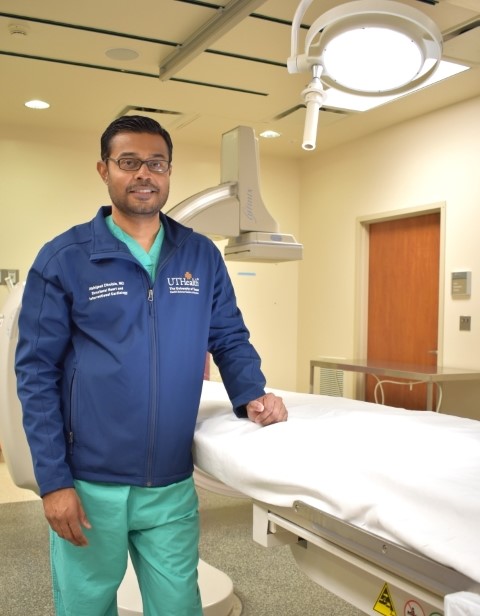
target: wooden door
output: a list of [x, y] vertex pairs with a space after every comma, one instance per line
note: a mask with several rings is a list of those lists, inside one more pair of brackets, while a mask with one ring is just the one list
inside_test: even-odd
[[[437, 366], [438, 326], [439, 276], [440, 235], [440, 213], [431, 213], [371, 224], [369, 230], [368, 348], [366, 357], [370, 360], [391, 362], [421, 366]], [[426, 384], [412, 386], [385, 384], [383, 388], [385, 393], [385, 404], [411, 409], [426, 409]], [[373, 390], [377, 381], [369, 375], [366, 382], [366, 400], [374, 401]]]

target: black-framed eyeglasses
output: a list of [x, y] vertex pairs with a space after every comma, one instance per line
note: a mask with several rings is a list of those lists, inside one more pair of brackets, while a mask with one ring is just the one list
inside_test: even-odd
[[153, 159], [143, 160], [138, 158], [124, 157], [117, 159], [107, 157], [104, 162], [110, 160], [117, 164], [120, 169], [126, 171], [138, 171], [144, 163], [146, 165], [149, 171], [156, 173], [166, 173], [170, 167], [170, 161], [162, 159]]

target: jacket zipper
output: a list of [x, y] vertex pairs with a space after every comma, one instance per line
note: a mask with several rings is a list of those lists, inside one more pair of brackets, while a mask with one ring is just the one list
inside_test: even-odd
[[148, 437], [147, 462], [146, 484], [149, 488], [153, 483], [153, 465], [157, 416], [157, 349], [156, 330], [156, 325], [154, 307], [154, 292], [151, 286], [148, 290], [148, 294], [147, 298], [149, 303], [150, 328], [151, 376], [151, 393], [148, 425], [149, 431]]

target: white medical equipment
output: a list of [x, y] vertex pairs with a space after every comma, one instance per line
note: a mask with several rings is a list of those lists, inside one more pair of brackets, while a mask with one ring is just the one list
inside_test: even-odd
[[[222, 384], [205, 381], [194, 443], [194, 462], [204, 472], [254, 500], [253, 534], [255, 540], [266, 547], [289, 544], [298, 566], [315, 581], [372, 616], [441, 616], [480, 615], [480, 421], [424, 411], [411, 411], [343, 398], [275, 391], [284, 398], [289, 414], [289, 421], [264, 428], [233, 418], [226, 392]], [[453, 606], [458, 610], [464, 601], [466, 611], [454, 611]]]
[[301, 94], [306, 107], [306, 115], [302, 147], [306, 150], [315, 150], [319, 110], [328, 99], [328, 91], [323, 90], [323, 85], [351, 94], [366, 96], [382, 96], [406, 92], [424, 83], [435, 71], [440, 63], [442, 50], [442, 35], [435, 22], [421, 11], [394, 0], [355, 0], [334, 6], [315, 20], [306, 32], [303, 51], [299, 44], [303, 16], [314, 0], [300, 0], [292, 22], [291, 41], [291, 52], [287, 62], [288, 73], [312, 72], [313, 78]]
[[303, 259], [303, 247], [292, 235], [280, 233], [278, 225], [266, 208], [261, 196], [259, 177], [259, 167], [257, 141], [253, 129], [244, 126], [240, 126], [222, 135], [221, 160], [221, 182], [218, 186], [207, 189], [185, 200], [172, 208], [168, 213], [174, 219], [193, 228], [197, 231], [216, 239], [229, 238], [224, 251], [226, 260], [265, 262], [277, 262]]
[[[293, 236], [279, 233], [278, 225], [268, 212], [261, 197], [258, 173], [258, 159], [257, 142], [252, 128], [238, 127], [222, 136], [222, 151], [221, 184], [193, 196], [174, 207], [168, 213], [173, 219], [193, 227], [197, 231], [217, 238], [231, 238], [225, 249], [225, 257], [233, 260], [274, 262], [301, 259], [303, 248]], [[0, 318], [0, 442], [7, 466], [14, 482], [17, 486], [38, 492], [28, 445], [23, 431], [20, 405], [16, 393], [16, 383], [14, 371], [14, 355], [18, 334], [18, 317], [24, 285], [19, 284], [12, 288]], [[198, 571], [204, 616], [228, 616], [234, 608], [233, 584], [227, 575], [200, 560]], [[118, 592], [119, 616], [134, 616], [142, 614], [141, 597], [133, 567], [129, 559], [126, 575]], [[196, 483], [208, 489], [212, 487], [208, 479], [197, 474]], [[225, 488], [220, 488], [220, 492], [225, 492]]]

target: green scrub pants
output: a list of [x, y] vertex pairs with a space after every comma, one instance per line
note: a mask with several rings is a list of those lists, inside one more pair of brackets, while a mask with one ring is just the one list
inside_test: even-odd
[[118, 616], [116, 593], [126, 570], [128, 550], [136, 572], [142, 597], [144, 616], [202, 616], [202, 608], [197, 579], [199, 528], [197, 496], [192, 477], [184, 481], [166, 487], [152, 488], [75, 481], [75, 487], [92, 526], [92, 530], [84, 529], [89, 543], [88, 547], [76, 547], [50, 530], [52, 579], [56, 616]]

